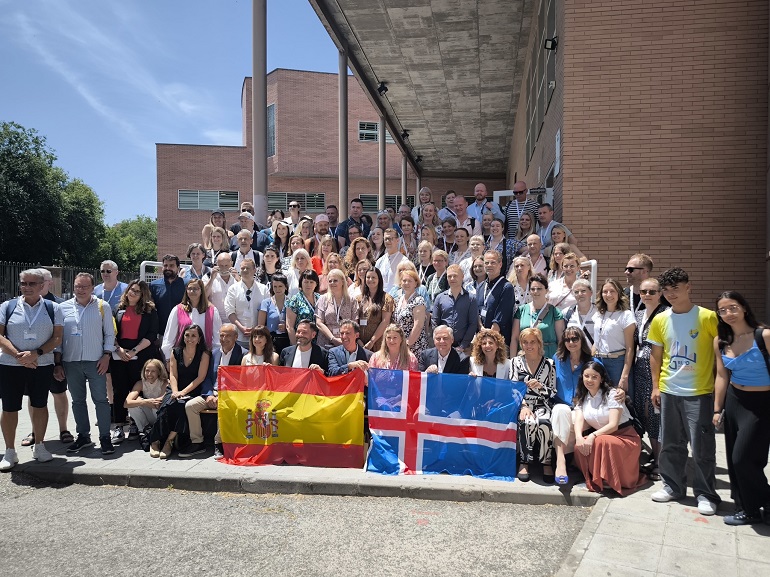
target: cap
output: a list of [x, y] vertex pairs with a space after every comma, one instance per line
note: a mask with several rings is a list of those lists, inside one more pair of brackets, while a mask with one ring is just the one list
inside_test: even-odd
[[324, 214], [320, 214], [315, 217], [315, 223], [324, 222], [329, 222], [329, 218]]
[[251, 213], [244, 211], [239, 214], [238, 218], [246, 218], [252, 221], [254, 221], [254, 217]]
[[224, 211], [220, 210], [214, 210], [211, 214], [212, 216], [218, 214], [224, 217], [225, 215]]

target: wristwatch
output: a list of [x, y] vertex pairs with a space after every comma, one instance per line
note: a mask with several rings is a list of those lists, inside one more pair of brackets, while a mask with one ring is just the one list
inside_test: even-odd
[[42, 348], [39, 348], [35, 351], [38, 356], [43, 356], [45, 354]]

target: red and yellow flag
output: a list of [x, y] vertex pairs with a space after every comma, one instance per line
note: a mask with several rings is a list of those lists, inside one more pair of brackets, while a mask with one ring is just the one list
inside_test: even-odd
[[221, 462], [235, 465], [292, 464], [327, 467], [360, 467], [363, 463], [364, 382], [366, 376], [359, 370], [337, 377], [326, 377], [318, 371], [285, 367], [263, 366], [224, 366], [218, 370], [218, 408], [219, 424], [225, 455]]

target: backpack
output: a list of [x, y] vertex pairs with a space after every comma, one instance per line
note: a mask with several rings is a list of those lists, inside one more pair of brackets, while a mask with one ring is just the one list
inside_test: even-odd
[[[8, 301], [8, 305], [6, 309], [6, 313], [3, 324], [6, 327], [8, 323], [8, 320], [12, 314], [15, 310], [19, 302], [22, 297], [18, 297]], [[51, 320], [52, 324], [54, 324], [54, 311], [53, 302], [47, 299], [43, 299], [46, 309]]]

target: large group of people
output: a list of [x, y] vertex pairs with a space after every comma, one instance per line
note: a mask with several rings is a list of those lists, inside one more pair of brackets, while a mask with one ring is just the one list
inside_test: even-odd
[[[63, 428], [60, 437], [71, 454], [93, 446], [86, 402], [87, 389], [96, 408], [101, 452], [108, 455], [123, 440], [139, 440], [152, 458], [187, 457], [204, 452], [201, 412], [217, 407], [216, 371], [219, 366], [273, 364], [321, 371], [331, 376], [372, 368], [463, 374], [522, 382], [525, 388], [518, 423], [518, 479], [527, 482], [538, 467], [546, 484], [568, 485], [571, 460], [590, 490], [628, 494], [651, 480], [663, 483], [651, 498], [661, 503], [685, 497], [688, 443], [695, 463], [693, 488], [700, 513], [713, 515], [720, 500], [715, 488], [715, 426], [724, 425], [730, 479], [737, 510], [724, 521], [732, 525], [758, 522], [770, 502], [770, 488], [763, 473], [770, 443], [770, 376], [767, 359], [770, 331], [762, 328], [739, 292], [721, 293], [714, 311], [691, 303], [688, 273], [676, 267], [654, 278], [649, 255], [633, 254], [625, 269], [626, 287], [612, 277], [594, 289], [580, 270], [586, 259], [569, 228], [554, 220], [553, 208], [527, 197], [526, 183], [516, 182], [513, 199], [504, 209], [488, 199], [484, 184], [474, 187], [473, 202], [449, 190], [439, 211], [428, 188], [420, 190], [418, 206], [366, 217], [361, 199], [352, 199], [348, 218], [340, 223], [334, 205], [313, 218], [303, 215], [298, 201], [271, 213], [267, 225], [256, 224], [251, 203], [244, 203], [237, 222], [228, 228], [223, 213], [215, 210], [202, 232], [202, 242], [189, 244], [187, 266], [171, 253], [162, 258], [162, 279], [117, 283], [117, 264], [102, 262], [99, 286], [87, 272], [76, 275], [73, 298], [60, 304], [50, 300], [45, 271], [33, 268], [20, 274], [20, 296], [0, 306], [0, 385], [5, 452], [0, 468], [7, 471], [17, 463], [16, 429], [23, 396], [28, 395], [33, 431], [24, 440], [39, 462], [52, 459], [44, 443], [48, 392], [61, 395], [62, 382], [69, 386], [77, 438]], [[644, 435], [650, 440], [647, 460], [642, 459]], [[221, 456], [222, 446], [217, 432], [214, 455]]]

